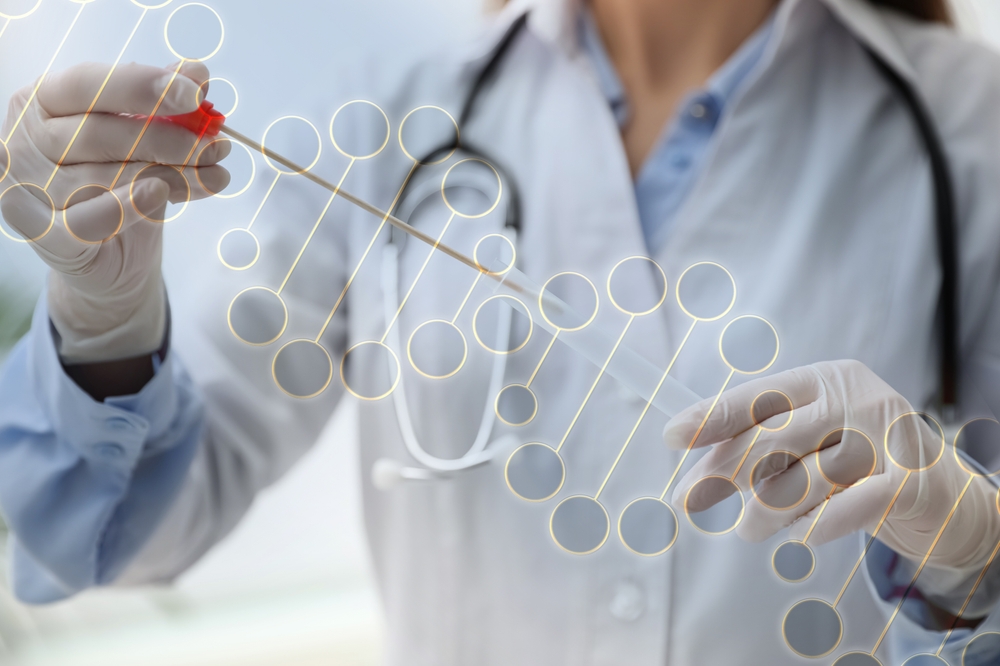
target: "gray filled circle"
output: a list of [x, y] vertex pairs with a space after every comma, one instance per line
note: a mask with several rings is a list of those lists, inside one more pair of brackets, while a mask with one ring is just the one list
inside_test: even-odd
[[936, 655], [928, 653], [923, 653], [912, 656], [903, 662], [903, 666], [950, 666], [946, 660]]
[[881, 662], [869, 653], [861, 652], [850, 652], [841, 656], [834, 662], [834, 666], [882, 666]]
[[678, 527], [676, 515], [672, 508], [658, 498], [649, 497], [635, 500], [626, 507], [619, 520], [619, 535], [625, 545], [632, 550], [641, 555], [651, 556], [661, 554], [671, 547], [677, 535]]
[[496, 409], [498, 417], [510, 426], [522, 426], [533, 420], [538, 408], [537, 400], [534, 394], [526, 385], [514, 384], [505, 387], [497, 394]]
[[304, 399], [316, 396], [328, 387], [332, 379], [334, 369], [331, 357], [319, 344], [311, 340], [302, 339], [293, 341], [282, 347], [276, 355], [272, 365], [273, 378], [280, 388], [291, 396]]
[[233, 334], [247, 344], [260, 346], [272, 343], [282, 335], [288, 322], [288, 312], [281, 297], [271, 290], [263, 287], [252, 287], [238, 294], [232, 302], [229, 311], [229, 321]]
[[824, 656], [836, 649], [842, 637], [843, 627], [839, 614], [829, 603], [816, 599], [807, 599], [796, 604], [786, 613], [782, 628], [785, 639], [791, 649], [803, 657], [816, 658]]
[[561, 457], [549, 446], [538, 443], [529, 443], [515, 450], [508, 460], [505, 471], [507, 483], [515, 494], [528, 501], [544, 501], [554, 496], [561, 489], [565, 476], [565, 470]]
[[586, 554], [594, 552], [604, 544], [609, 534], [610, 526], [607, 512], [597, 500], [583, 496], [573, 496], [562, 501], [553, 512], [550, 522], [551, 535], [561, 547], [574, 554]]
[[778, 546], [773, 555], [772, 561], [776, 574], [785, 581], [792, 582], [801, 582], [810, 576], [815, 566], [815, 558], [811, 549], [804, 543], [800, 541], [786, 541]]

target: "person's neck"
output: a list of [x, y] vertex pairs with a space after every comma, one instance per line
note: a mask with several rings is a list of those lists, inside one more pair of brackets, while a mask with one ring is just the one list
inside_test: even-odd
[[703, 85], [712, 75], [765, 20], [779, 0], [590, 0], [591, 9], [604, 44], [629, 97], [633, 116], [623, 134], [633, 173], [637, 173], [666, 121], [687, 92]]

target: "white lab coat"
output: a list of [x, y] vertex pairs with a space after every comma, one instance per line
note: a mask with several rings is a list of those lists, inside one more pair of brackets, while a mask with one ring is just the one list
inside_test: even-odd
[[[740, 293], [732, 315], [757, 314], [774, 323], [782, 342], [773, 372], [828, 359], [861, 359], [917, 406], [930, 406], [938, 384], [935, 309], [939, 285], [927, 158], [908, 112], [868, 61], [862, 43], [878, 51], [921, 90], [944, 140], [957, 188], [962, 266], [961, 335], [971, 382], [973, 356], [987, 378], [976, 399], [1000, 407], [1000, 223], [1000, 59], [948, 31], [875, 9], [861, 0], [786, 0], [779, 9], [775, 39], [762, 67], [724, 117], [709, 162], [656, 259], [674, 286], [682, 269], [697, 261], [718, 261], [734, 274]], [[361, 470], [366, 523], [388, 625], [388, 663], [408, 666], [801, 663], [781, 640], [781, 620], [792, 603], [811, 596], [832, 600], [860, 552], [860, 539], [846, 538], [818, 549], [818, 570], [802, 585], [781, 584], [771, 571], [770, 555], [782, 535], [760, 545], [700, 534], [682, 517], [676, 546], [658, 558], [637, 557], [612, 536], [596, 554], [575, 557], [559, 549], [547, 532], [555, 501], [530, 504], [511, 495], [499, 466], [489, 465], [447, 481], [377, 491], [369, 482], [372, 464], [383, 456], [408, 462], [390, 399], [360, 405]], [[264, 247], [257, 275], [218, 268], [213, 247], [192, 249], [191, 265], [206, 273], [196, 293], [173, 292], [174, 348], [204, 394], [209, 424], [184, 490], [156, 535], [121, 580], [125, 583], [167, 580], [182, 572], [235, 525], [259, 490], [274, 482], [307, 451], [344, 392], [338, 379], [318, 398], [300, 402], [277, 391], [269, 370], [274, 351], [239, 344], [225, 325], [225, 309], [239, 289], [281, 278], [328, 195], [301, 179], [285, 179], [276, 190], [281, 218], [260, 226]], [[646, 254], [619, 132], [576, 42], [574, 2], [537, 0], [526, 36], [515, 46], [464, 135], [508, 167], [521, 189], [525, 223], [518, 250], [523, 271], [539, 282], [560, 271], [580, 271], [603, 290], [610, 268], [625, 257]], [[315, 335], [369, 242], [378, 221], [339, 200], [285, 291], [291, 315], [284, 340]], [[411, 414], [428, 449], [439, 456], [461, 456], [478, 429], [492, 359], [470, 336], [467, 367], [449, 381], [424, 380], [405, 367]], [[563, 449], [569, 474], [559, 497], [595, 492], [644, 404], [635, 394], [608, 378], [600, 383]], [[395, 127], [408, 110], [422, 104], [438, 104], [456, 115], [470, 81], [503, 25], [466, 52], [416, 67], [405, 79], [369, 85]], [[598, 371], [557, 344], [534, 383], [540, 401], [538, 418], [515, 432], [521, 440], [557, 443]], [[601, 497], [613, 522], [631, 499], [658, 494], [680, 458], [659, 441], [665, 417], [650, 413]], [[385, 332], [380, 272], [382, 235], [367, 258], [323, 341], [338, 362], [347, 347]], [[439, 255], [431, 261], [397, 325], [405, 336], [424, 320], [452, 315], [475, 275]], [[715, 395], [728, 373], [718, 354], [718, 335], [728, 319], [698, 328], [677, 363], [674, 375], [701, 395]], [[837, 652], [871, 648], [890, 610], [860, 573], [841, 602], [846, 632]], [[625, 342], [663, 368], [690, 324], [672, 301], [635, 323]], [[409, 166], [393, 141], [383, 154], [352, 172], [346, 187], [383, 207], [390, 203]], [[906, 640], [937, 648], [934, 636], [900, 615], [880, 656], [896, 665], [909, 655], [887, 653]], [[445, 241], [464, 251], [501, 224], [501, 214], [455, 224]], [[525, 382], [549, 340], [541, 333], [508, 361], [507, 382]], [[404, 294], [428, 250], [411, 239], [403, 251], [400, 285]], [[621, 330], [625, 318], [605, 301], [598, 318], [611, 330]], [[436, 234], [446, 219], [439, 207], [417, 220], [425, 231]], [[325, 99], [329, 113], [349, 98], [338, 92]], [[529, 3], [514, 4], [499, 23], [508, 22]], [[472, 306], [458, 321], [469, 334]], [[261, 197], [267, 177], [245, 197]], [[356, 382], [371, 369], [351, 367]], [[490, 294], [484, 283], [472, 303]]]

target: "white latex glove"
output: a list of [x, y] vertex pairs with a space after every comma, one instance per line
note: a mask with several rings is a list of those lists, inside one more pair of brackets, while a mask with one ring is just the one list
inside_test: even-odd
[[[822, 513], [807, 541], [816, 546], [859, 530], [874, 533], [891, 502], [892, 506], [876, 536], [898, 553], [920, 564], [961, 495], [961, 501], [926, 565], [941, 570], [937, 580], [957, 581], [980, 571], [1000, 538], [1000, 515], [996, 506], [997, 488], [989, 479], [971, 474], [958, 463], [950, 441], [942, 452], [942, 432], [916, 416], [900, 417], [914, 411], [908, 402], [864, 365], [855, 361], [823, 362], [748, 382], [723, 394], [699, 435], [698, 430], [713, 401], [706, 400], [684, 411], [667, 424], [664, 435], [668, 447], [679, 449], [693, 447], [714, 447], [680, 479], [672, 497], [677, 506], [701, 512], [729, 496], [725, 482], [696, 483], [711, 474], [731, 478], [758, 430], [757, 423], [778, 432], [763, 431], [734, 480], [747, 500], [746, 513], [736, 532], [743, 538], [757, 543], [790, 526], [790, 538], [804, 540], [820, 509]], [[756, 396], [776, 390], [786, 394], [794, 406], [789, 423], [788, 401], [779, 394], [765, 394], [750, 413]], [[750, 488], [755, 464], [767, 454], [784, 450], [794, 455], [769, 455], [753, 476], [756, 495]], [[938, 459], [929, 469], [908, 475], [894, 460], [912, 470], [929, 466]], [[862, 436], [842, 428], [854, 428], [868, 435], [874, 447]], [[812, 482], [805, 493], [803, 464]], [[822, 506], [835, 487], [838, 491]]]
[[[146, 121], [120, 114], [151, 114], [177, 67], [165, 69], [134, 64], [121, 65], [114, 71], [88, 119], [74, 139], [83, 119], [111, 70], [109, 65], [87, 63], [47, 76], [33, 97], [34, 83], [13, 94], [2, 132], [4, 138], [21, 118], [9, 142], [10, 170], [1, 187], [0, 211], [7, 225], [30, 241], [35, 251], [51, 268], [48, 296], [50, 317], [61, 337], [60, 355], [68, 363], [94, 362], [134, 357], [154, 351], [161, 345], [165, 326], [165, 296], [160, 275], [162, 222], [166, 203], [204, 198], [222, 190], [229, 182], [229, 175], [218, 163], [232, 148], [225, 140], [204, 149], [213, 139], [201, 139], [186, 129], [162, 122], [151, 122], [133, 153], [132, 148]], [[199, 85], [208, 79], [208, 71], [198, 63], [187, 63], [173, 82], [156, 115], [163, 116], [193, 112], [200, 104]], [[132, 186], [137, 174], [151, 163], [181, 166], [192, 164], [182, 172], [168, 166], [148, 168]], [[126, 164], [112, 192], [106, 191]], [[105, 188], [88, 187], [71, 197], [77, 189], [95, 183]], [[59, 163], [59, 171], [47, 186]]]

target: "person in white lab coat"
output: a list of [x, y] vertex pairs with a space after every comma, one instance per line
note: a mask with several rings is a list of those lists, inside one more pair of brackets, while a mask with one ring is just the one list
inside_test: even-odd
[[[505, 52], [462, 127], [462, 142], [494, 158], [519, 195], [518, 268], [538, 283], [567, 270], [587, 276], [600, 294], [596, 326], [620, 334], [627, 346], [664, 369], [684, 342], [670, 375], [704, 397], [752, 378], [734, 377], [719, 353], [722, 329], [737, 315], [765, 316], [780, 337], [780, 352], [766, 374], [673, 419], [643, 410], [650, 387], [617, 382], [537, 326], [524, 348], [508, 356], [504, 384], [532, 384], [538, 415], [523, 427], [494, 423], [495, 434], [560, 447], [567, 474], [554, 499], [527, 503], [510, 492], [502, 461], [435, 481], [379, 490], [367, 480], [379, 460], [409, 461], [393, 399], [361, 400], [360, 431], [366, 524], [388, 623], [387, 661], [392, 664], [796, 664], [807, 654], [864, 652], [891, 664], [937, 650], [953, 664], [996, 663], [996, 573], [986, 568], [1000, 536], [995, 486], [949, 456], [908, 483], [905, 468], [930, 467], [938, 449], [935, 427], [905, 417], [912, 410], [933, 411], [939, 394], [941, 267], [928, 150], [892, 76], [916, 91], [945, 149], [957, 215], [961, 418], [989, 417], [1000, 409], [1000, 115], [1000, 58], [942, 25], [944, 5], [929, 1], [806, 0], [618, 1], [527, 0], [510, 3], [477, 46], [419, 66], [376, 99], [395, 124], [417, 105], [437, 104], [458, 119], [467, 91], [501, 44]], [[379, 221], [341, 201], [281, 293], [290, 315], [273, 347], [248, 346], [232, 335], [224, 316], [236, 293], [252, 284], [278, 286], [328, 195], [307, 182], [279, 183], [285, 224], [261, 230], [260, 271], [254, 275], [193, 261], [198, 289], [171, 291], [169, 309], [159, 272], [160, 226], [144, 221], [187, 192], [178, 172], [162, 168], [115, 197], [92, 188], [76, 196], [64, 222], [48, 230], [48, 208], [38, 188], [22, 186], [0, 200], [5, 221], [28, 238], [53, 270], [31, 332], [11, 357], [0, 383], [0, 504], [13, 529], [14, 589], [27, 602], [55, 601], [92, 586], [172, 581], [234, 527], [260, 490], [279, 479], [309, 448], [345, 390], [373, 398], [384, 392], [386, 351], [355, 355], [319, 396], [303, 401], [285, 394], [292, 382], [327, 368], [319, 349], [273, 367], [286, 392], [271, 378], [276, 349], [295, 339], [318, 339], [335, 362], [362, 341], [405, 339], [425, 320], [454, 318], [469, 343], [465, 366], [446, 381], [419, 376], [396, 345], [413, 426], [432, 455], [457, 459], [475, 438], [484, 405], [491, 405], [492, 355], [473, 342], [473, 314], [490, 292], [469, 270], [410, 238], [399, 244], [398, 275], [387, 267], [388, 230], [372, 237]], [[44, 184], [108, 69], [90, 65], [53, 75], [15, 98], [7, 121], [12, 181]], [[654, 315], [630, 318], [609, 301], [654, 302], [664, 287], [653, 270], [610, 279], [616, 264], [636, 255], [654, 258], [673, 290], [685, 268], [702, 261], [724, 265], [738, 285], [736, 303], [725, 317], [695, 326], [671, 297]], [[142, 121], [92, 116], [53, 184], [52, 200], [65, 201], [82, 184], [113, 181]], [[679, 517], [671, 547], [646, 558], [627, 548], [614, 527], [630, 502], [663, 493]], [[609, 516], [610, 537], [587, 556], [560, 549], [552, 508], [567, 497], [598, 495]], [[95, 111], [148, 114], [172, 72], [132, 65], [117, 70]], [[394, 144], [346, 181], [354, 193], [388, 208], [413, 164]], [[706, 535], [685, 517], [727, 498], [696, 480], [733, 474], [747, 507], [733, 533]], [[148, 162], [183, 164], [191, 145], [185, 130], [154, 122], [125, 170], [128, 180]], [[772, 551], [787, 539], [809, 540], [816, 569], [800, 584], [780, 580], [772, 569]], [[768, 469], [773, 488], [791, 485], [807, 467], [812, 482], [794, 507], [771, 510], [751, 490], [753, 469]], [[218, 163], [229, 150], [204, 138], [190, 197], [203, 199], [229, 182]], [[501, 232], [509, 198], [492, 215], [453, 223], [444, 242], [468, 254], [483, 235]], [[451, 217], [440, 200], [411, 194], [397, 212], [434, 237]], [[191, 112], [192, 88], [208, 73], [189, 62], [159, 114]], [[843, 624], [788, 612], [809, 597], [835, 605]], [[784, 392], [795, 408], [790, 426], [780, 398], [751, 404], [768, 390]], [[445, 359], [457, 343], [443, 332], [428, 357]], [[411, 298], [396, 308], [386, 274]], [[247, 318], [266, 327], [272, 298]], [[706, 456], [679, 468], [691, 441]], [[866, 451], [844, 427], [862, 431], [875, 443]], [[382, 136], [377, 117], [353, 136]], [[862, 562], [864, 531], [881, 538]], [[903, 589], [926, 558], [914, 591]]]

